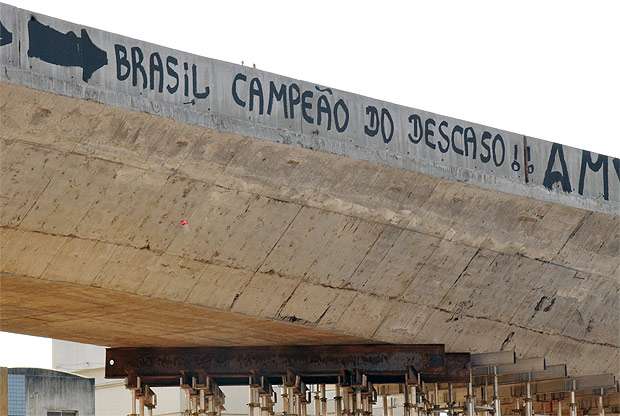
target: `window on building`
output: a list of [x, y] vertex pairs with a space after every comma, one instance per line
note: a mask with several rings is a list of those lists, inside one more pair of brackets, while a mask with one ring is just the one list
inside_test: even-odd
[[78, 412], [77, 411], [69, 410], [62, 410], [58, 411], [49, 411], [47, 412], [47, 416], [78, 416]]
[[8, 416], [26, 416], [26, 400], [25, 379], [25, 375], [8, 374]]

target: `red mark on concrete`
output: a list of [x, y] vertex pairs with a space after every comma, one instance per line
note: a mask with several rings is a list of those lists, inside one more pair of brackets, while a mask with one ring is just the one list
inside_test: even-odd
[[181, 227], [182, 226], [184, 226], [188, 225], [188, 220], [184, 219], [183, 218], [180, 222]]

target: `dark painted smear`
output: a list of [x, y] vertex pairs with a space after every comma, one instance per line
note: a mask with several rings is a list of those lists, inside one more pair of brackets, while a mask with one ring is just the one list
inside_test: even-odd
[[0, 22], [0, 46], [6, 45], [12, 43], [13, 37], [11, 32]]
[[106, 52], [93, 44], [85, 29], [81, 29], [81, 37], [77, 37], [75, 33], [71, 31], [64, 34], [48, 26], [42, 24], [33, 17], [28, 21], [29, 45], [28, 56], [38, 58], [45, 62], [61, 66], [76, 66], [82, 68], [82, 77], [83, 81], [88, 82], [94, 72], [108, 63]]

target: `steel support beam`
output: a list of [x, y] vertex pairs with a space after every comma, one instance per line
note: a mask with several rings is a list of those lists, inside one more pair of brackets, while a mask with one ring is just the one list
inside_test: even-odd
[[494, 352], [480, 353], [471, 354], [471, 367], [480, 367], [487, 366], [485, 367], [504, 365], [508, 365], [515, 364], [517, 360], [516, 355], [514, 351], [502, 351], [498, 352]]
[[[540, 395], [547, 394], [552, 394], [571, 393], [592, 395], [603, 389], [612, 391], [616, 390], [617, 384], [614, 375], [610, 374], [602, 374], [600, 375], [576, 376], [578, 377], [533, 381], [531, 382], [532, 394]], [[503, 391], [502, 396], [523, 397], [526, 393], [524, 384], [518, 385], [508, 385], [499, 387]]]
[[[539, 381], [566, 378], [568, 375], [565, 364], [555, 365], [547, 366], [545, 370], [539, 371], [534, 371], [515, 373], [516, 374], [505, 373], [498, 376], [498, 384], [503, 385], [507, 385], [511, 384], [514, 385], [526, 383], [528, 381], [534, 382]], [[488, 376], [475, 376], [474, 379], [475, 385], [483, 385], [490, 382], [492, 380], [492, 376]]]
[[428, 374], [423, 374], [422, 378], [424, 382], [437, 383], [447, 382], [456, 383], [464, 383], [468, 381], [469, 377], [469, 370], [471, 359], [471, 354], [467, 353], [445, 353], [445, 363], [446, 371], [442, 373]]
[[539, 357], [537, 358], [519, 359], [518, 358], [514, 364], [508, 364], [487, 366], [477, 367], [473, 368], [473, 376], [492, 376], [494, 373], [498, 375], [513, 374], [543, 371], [546, 369], [545, 357]]
[[212, 377], [221, 385], [248, 384], [249, 376], [264, 376], [273, 384], [281, 384], [283, 378], [292, 374], [300, 377], [307, 383], [335, 383], [342, 380], [354, 381], [363, 376], [370, 382], [404, 382], [406, 374], [420, 373], [422, 379], [448, 376], [452, 372], [461, 376], [469, 361], [469, 354], [445, 354], [443, 344], [426, 344], [398, 345], [384, 344], [374, 345], [361, 344], [356, 345], [304, 346], [213, 347], [165, 348], [111, 348], [106, 350], [106, 378], [126, 378], [136, 374], [153, 386], [178, 385], [180, 376]]

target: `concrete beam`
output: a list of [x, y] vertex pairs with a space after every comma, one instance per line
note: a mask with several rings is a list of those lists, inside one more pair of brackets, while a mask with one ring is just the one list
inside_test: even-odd
[[473, 184], [489, 189], [614, 214], [620, 211], [620, 160], [582, 150], [420, 110], [406, 107], [242, 66], [206, 58], [64, 21], [6, 5], [0, 5], [0, 19], [13, 37], [2, 46], [0, 80], [72, 97], [95, 101], [121, 108], [146, 112], [188, 123], [249, 136], [262, 140], [325, 152]]
[[[256, 70], [199, 57], [0, 5], [0, 20], [14, 35], [11, 43], [0, 46], [0, 155], [0, 329], [110, 346], [159, 346], [316, 344], [364, 342], [445, 343], [448, 351], [516, 351], [519, 356], [544, 356], [578, 374], [620, 371], [620, 323], [617, 318], [620, 229], [616, 195], [615, 160], [482, 126], [401, 107]], [[176, 59], [179, 82], [184, 82], [183, 63], [188, 63], [188, 97], [181, 83], [175, 92], [150, 87], [151, 68], [142, 75], [137, 62], [142, 52], [142, 65]], [[258, 94], [248, 89], [268, 86], [297, 85], [306, 102], [293, 103], [294, 114], [274, 97], [271, 114], [267, 114], [268, 96], [263, 94], [263, 115]], [[53, 45], [77, 42], [95, 53], [95, 63], [80, 58], [61, 62], [40, 43], [42, 33], [61, 39]], [[439, 128], [454, 131], [459, 150], [468, 136], [468, 157], [451, 147], [446, 153], [427, 144], [442, 138]], [[340, 133], [332, 111], [330, 130], [325, 112], [319, 126], [317, 110], [327, 102], [341, 116], [345, 104], [349, 112], [348, 127]], [[502, 163], [482, 160], [485, 143], [506, 148]], [[534, 171], [513, 170], [511, 154], [516, 144], [519, 166], [527, 165], [527, 145]], [[424, 115], [424, 137], [414, 129]], [[232, 87], [235, 77], [241, 102], [235, 101]], [[391, 117], [395, 127], [392, 138], [386, 128]]]
[[[1, 137], [3, 205], [0, 218], [2, 287], [14, 287], [9, 277], [28, 276], [48, 282], [69, 282], [94, 290], [102, 288], [119, 292], [120, 303], [126, 294], [168, 301], [334, 332], [335, 338], [346, 336], [388, 342], [447, 342], [449, 351], [512, 349], [566, 363], [571, 371], [579, 371], [583, 354], [594, 354], [589, 373], [618, 365], [617, 293], [619, 218], [503, 194], [391, 168], [383, 168], [322, 153], [278, 145], [182, 124], [145, 114], [135, 114], [97, 104], [4, 84], [0, 90], [4, 130]], [[109, 338], [96, 333], [52, 332], [43, 320], [20, 326], [12, 318], [42, 316], [37, 299], [27, 296], [11, 304], [13, 297], [5, 294], [0, 327], [18, 332], [36, 332], [78, 341], [85, 338], [100, 345], [148, 345], [156, 339], [167, 345], [174, 333], [177, 346], [234, 341], [229, 333], [180, 334], [174, 324], [154, 331], [148, 321], [139, 341], [108, 324]], [[163, 311], [144, 304], [164, 322]], [[254, 333], [255, 341], [272, 339], [270, 335]], [[304, 344], [319, 338], [304, 332], [309, 341], [293, 336]], [[39, 298], [46, 298], [46, 291], [32, 288]], [[126, 322], [120, 317], [108, 317], [113, 322]], [[58, 296], [43, 301], [58, 304]], [[87, 302], [91, 295], [79, 289]], [[73, 314], [69, 304], [62, 311]], [[178, 224], [187, 218], [189, 227]]]

